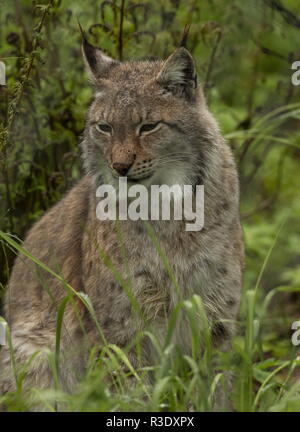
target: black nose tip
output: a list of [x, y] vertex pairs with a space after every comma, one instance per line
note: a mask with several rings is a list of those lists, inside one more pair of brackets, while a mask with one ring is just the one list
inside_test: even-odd
[[113, 163], [113, 167], [121, 176], [125, 176], [132, 164], [130, 163]]

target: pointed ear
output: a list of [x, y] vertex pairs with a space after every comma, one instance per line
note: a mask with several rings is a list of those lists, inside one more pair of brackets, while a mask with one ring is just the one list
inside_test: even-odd
[[176, 95], [183, 97], [192, 98], [195, 94], [195, 89], [197, 86], [197, 78], [195, 66], [193, 58], [186, 48], [180, 47], [166, 60], [156, 79], [158, 83], [168, 91], [169, 91]]
[[88, 71], [92, 81], [98, 81], [96, 80], [102, 77], [104, 78], [110, 68], [115, 65], [119, 62], [111, 58], [106, 55], [99, 49], [90, 44], [85, 37], [83, 37], [82, 44], [82, 48], [83, 54]]

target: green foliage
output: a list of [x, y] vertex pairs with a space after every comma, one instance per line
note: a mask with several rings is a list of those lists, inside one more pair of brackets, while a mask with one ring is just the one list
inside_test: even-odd
[[[299, 318], [300, 267], [299, 262], [299, 234], [300, 202], [298, 198], [300, 157], [299, 132], [300, 105], [298, 88], [291, 84], [291, 63], [299, 59], [300, 5], [296, 0], [281, 0], [282, 12], [275, 8], [279, 1], [261, 0], [222, 0], [222, 7], [217, 0], [113, 1], [88, 0], [16, 1], [2, 0], [0, 11], [0, 59], [6, 63], [7, 87], [0, 87], [0, 212], [1, 230], [23, 238], [26, 231], [82, 175], [78, 144], [91, 94], [81, 55], [78, 19], [86, 31], [90, 41], [115, 57], [123, 59], [165, 58], [179, 43], [184, 25], [191, 24], [188, 46], [196, 59], [200, 83], [204, 86], [208, 102], [236, 158], [241, 184], [241, 213], [245, 236], [247, 257], [244, 281], [244, 296], [241, 310], [240, 331], [233, 344], [233, 352], [227, 355], [219, 352], [220, 374], [205, 383], [210, 395], [225, 371], [234, 371], [236, 375], [234, 405], [237, 410], [299, 411], [300, 405], [299, 386], [294, 379], [299, 375], [297, 353], [290, 340], [291, 323]], [[73, 396], [65, 395], [59, 388], [35, 395], [49, 409], [55, 409], [55, 401], [62, 403], [70, 410], [147, 410], [158, 409], [185, 410], [190, 402], [199, 410], [211, 409], [211, 401], [201, 397], [196, 390], [204, 383], [196, 358], [171, 357], [172, 347], [167, 345], [159, 349], [160, 366], [155, 368], [156, 380], [149, 397], [141, 382], [130, 392], [124, 387], [125, 377], [119, 364], [126, 361], [125, 354], [110, 346], [106, 346], [106, 355], [91, 354], [88, 373]], [[0, 297], [4, 290], [17, 246], [9, 241], [7, 234], [3, 234], [0, 252]], [[114, 376], [114, 369], [121, 370], [116, 392], [111, 394], [101, 378], [108, 374]], [[20, 390], [7, 403], [12, 410], [24, 410], [27, 404]], [[58, 318], [57, 351], [52, 360], [54, 373], [58, 370], [59, 330], [64, 311], [63, 303]], [[67, 287], [66, 302], [72, 301], [72, 287]], [[140, 377], [149, 371], [130, 371]], [[84, 299], [87, 309], [93, 313], [89, 300]], [[197, 308], [197, 303], [190, 298], [190, 307]]]

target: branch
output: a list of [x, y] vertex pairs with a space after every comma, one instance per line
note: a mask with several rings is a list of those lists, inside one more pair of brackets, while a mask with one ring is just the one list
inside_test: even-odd
[[[32, 51], [28, 59], [25, 59], [21, 77], [20, 81], [15, 84], [14, 95], [8, 104], [7, 113], [7, 120], [6, 127], [2, 128], [0, 135], [0, 156], [5, 154], [10, 133], [12, 129], [21, 100], [23, 96], [26, 85], [28, 81], [35, 61], [37, 56], [37, 50], [39, 46], [39, 42], [40, 36], [46, 17], [50, 12], [50, 8], [54, 5], [54, 0], [50, 0], [48, 4], [43, 9], [43, 13], [40, 21], [35, 28], [35, 36], [33, 40], [32, 47]], [[4, 164], [2, 156], [1, 158], [1, 165]]]

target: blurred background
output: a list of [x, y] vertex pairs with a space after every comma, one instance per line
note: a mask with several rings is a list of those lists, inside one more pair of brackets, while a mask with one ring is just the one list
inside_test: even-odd
[[[264, 329], [263, 350], [266, 356], [287, 357], [291, 349], [291, 323], [300, 317], [300, 237], [300, 201], [299, 197], [300, 163], [300, 88], [292, 84], [292, 63], [300, 58], [300, 2], [296, 0], [167, 0], [163, 1], [107, 0], [59, 0], [47, 1], [17, 0], [0, 0], [0, 60], [6, 65], [6, 86], [0, 86], [0, 229], [23, 239], [28, 228], [82, 176], [79, 143], [91, 94], [81, 54], [81, 39], [77, 19], [83, 26], [91, 43], [100, 47], [110, 55], [121, 60], [166, 58], [178, 44], [184, 27], [191, 23], [188, 47], [196, 59], [200, 84], [204, 87], [208, 103], [235, 155], [241, 183], [241, 214], [245, 237], [247, 256], [244, 289], [254, 288], [258, 282], [259, 292], [262, 297], [275, 288], [281, 292], [273, 297]], [[4, 291], [15, 255], [3, 242], [0, 247], [0, 298]]]

